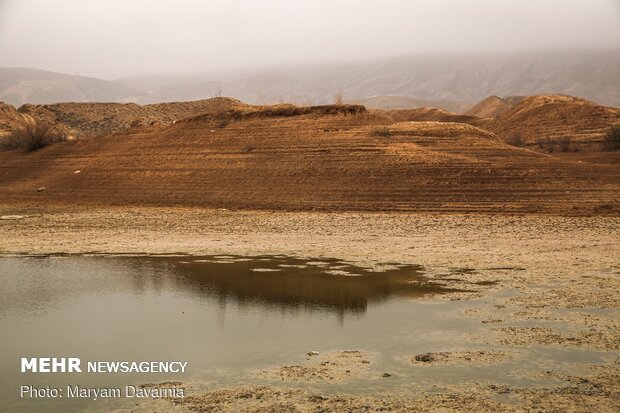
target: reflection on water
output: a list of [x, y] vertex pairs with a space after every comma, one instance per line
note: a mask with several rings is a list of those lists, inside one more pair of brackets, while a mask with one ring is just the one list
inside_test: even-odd
[[232, 300], [239, 304], [279, 307], [290, 310], [300, 309], [309, 310], [317, 309], [341, 313], [348, 312], [365, 312], [369, 302], [383, 301], [392, 296], [415, 297], [433, 293], [440, 293], [448, 291], [445, 287], [428, 282], [422, 275], [421, 267], [413, 265], [394, 265], [383, 271], [371, 271], [332, 259], [314, 260], [310, 261], [286, 257], [253, 257], [249, 258], [235, 257], [205, 257], [190, 260], [184, 259], [172, 259], [168, 260], [179, 274], [179, 283], [197, 293], [227, 301]]
[[[237, 256], [171, 257], [79, 257], [58, 256], [54, 257], [30, 257], [38, 271], [53, 271], [63, 265], [65, 270], [51, 279], [43, 276], [23, 277], [18, 284], [9, 283], [0, 293], [3, 303], [0, 307], [0, 313], [19, 307], [23, 311], [35, 311], [44, 309], [67, 297], [96, 292], [130, 288], [135, 293], [150, 291], [175, 290], [182, 291], [211, 300], [216, 299], [220, 304], [233, 303], [239, 306], [262, 307], [294, 311], [298, 310], [334, 312], [340, 314], [366, 312], [369, 303], [384, 301], [391, 297], [418, 297], [430, 294], [437, 294], [455, 290], [430, 282], [423, 276], [422, 267], [414, 265], [388, 264], [381, 270], [369, 270], [334, 259], [309, 260], [279, 256], [241, 257]], [[106, 272], [106, 278], [91, 275], [94, 266]]]
[[[27, 400], [18, 398], [20, 384], [59, 387], [78, 384], [87, 387], [114, 387], [151, 382], [174, 381], [202, 383], [209, 387], [264, 383], [254, 374], [255, 370], [299, 362], [310, 350], [325, 351], [351, 349], [371, 351], [379, 355], [377, 369], [399, 372], [388, 380], [351, 381], [334, 390], [331, 385], [320, 390], [366, 393], [379, 390], [390, 391], [397, 385], [410, 389], [423, 387], [435, 380], [444, 383], [461, 383], [474, 377], [510, 384], [519, 383], [520, 375], [505, 375], [518, 364], [492, 366], [479, 370], [468, 366], [426, 369], [412, 366], [401, 360], [404, 355], [440, 350], [472, 348], [471, 336], [488, 327], [477, 320], [463, 316], [463, 309], [472, 302], [417, 300], [419, 296], [444, 293], [446, 288], [427, 282], [420, 266], [392, 264], [374, 272], [333, 259], [308, 260], [279, 256], [240, 257], [222, 256], [196, 257], [151, 257], [54, 256], [50, 257], [0, 257], [0, 330], [3, 334], [0, 355], [0, 410], [12, 412], [31, 411], [57, 412], [74, 411], [109, 411], [111, 405], [127, 408], [128, 399], [96, 402], [81, 399]], [[20, 357], [78, 357], [85, 361], [188, 361], [188, 371], [182, 375], [150, 374], [20, 374]], [[558, 360], [547, 356], [540, 358], [540, 349], [532, 348], [518, 362], [519, 366], [531, 364], [540, 369], [540, 360], [549, 360], [555, 369]], [[571, 354], [561, 354], [561, 360], [598, 360], [603, 356], [586, 350], [565, 350]]]
[[[160, 257], [49, 256], [45, 257], [0, 257], [0, 331], [7, 332], [0, 355], [1, 383], [0, 399], [5, 401], [4, 408], [10, 411], [32, 410], [32, 404], [17, 397], [19, 382], [42, 386], [51, 385], [115, 386], [173, 379], [236, 384], [254, 380], [248, 370], [286, 363], [311, 349], [366, 348], [385, 350], [399, 345], [399, 340], [385, 340], [389, 335], [404, 338], [413, 331], [406, 325], [431, 328], [433, 321], [424, 307], [414, 308], [408, 304], [412, 298], [445, 292], [446, 288], [427, 282], [419, 266], [391, 264], [375, 272], [333, 259], [306, 260], [281, 256], [238, 257], [234, 256]], [[183, 360], [189, 363], [188, 373], [182, 376], [140, 375], [55, 374], [51, 375], [23, 374], [19, 372], [19, 358], [32, 356], [79, 357], [85, 360]], [[37, 400], [37, 406], [46, 411], [80, 410], [93, 402], [66, 400]]]

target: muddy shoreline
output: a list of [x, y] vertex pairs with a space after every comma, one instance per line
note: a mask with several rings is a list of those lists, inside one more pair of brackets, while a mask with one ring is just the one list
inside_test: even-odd
[[[406, 214], [374, 213], [328, 213], [207, 210], [195, 208], [123, 207], [35, 207], [23, 205], [1, 205], [0, 215], [20, 215], [25, 218], [0, 220], [0, 254], [183, 254], [284, 255], [309, 258], [335, 258], [372, 270], [390, 262], [420, 265], [433, 282], [470, 290], [429, 297], [425, 300], [472, 300], [463, 313], [488, 327], [489, 334], [471, 337], [472, 348], [449, 352], [446, 348], [429, 349], [429, 353], [406, 355], [402, 361], [431, 369], [438, 365], [493, 363], [512, 358], [523, 346], [546, 346], [551, 352], [569, 348], [593, 349], [606, 355], [606, 363], [579, 367], [570, 374], [552, 369], [529, 372], [542, 386], [511, 388], [475, 380], [468, 386], [441, 385], [432, 393], [418, 393], [395, 387], [389, 394], [354, 395], [348, 394], [324, 394], [298, 385], [316, 379], [345, 380], [348, 371], [355, 376], [370, 374], [385, 381], [392, 378], [359, 363], [357, 352], [345, 357], [322, 355], [321, 364], [276, 366], [262, 375], [276, 379], [272, 384], [196, 390], [183, 400], [161, 400], [146, 403], [136, 408], [183, 411], [433, 411], [439, 408], [448, 411], [479, 410], [504, 411], [612, 411], [620, 409], [620, 292], [620, 217], [592, 217]], [[477, 352], [474, 348], [481, 343], [492, 346], [493, 351]]]

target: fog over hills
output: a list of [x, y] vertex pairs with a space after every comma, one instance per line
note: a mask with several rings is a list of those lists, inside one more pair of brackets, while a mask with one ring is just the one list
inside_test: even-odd
[[463, 107], [463, 103], [474, 104], [490, 95], [507, 96], [519, 96], [550, 93], [578, 96], [606, 105], [620, 107], [620, 50], [609, 51], [468, 55], [418, 55], [351, 63], [279, 67], [269, 70], [240, 71], [225, 73], [181, 74], [156, 74], [119, 79], [112, 81], [27, 69], [0, 69], [0, 100], [11, 104], [97, 101], [151, 103], [169, 101], [197, 100], [220, 95], [233, 97], [249, 103], [264, 104], [287, 102], [302, 104], [318, 104], [334, 102], [334, 95], [341, 93], [345, 101], [369, 100], [376, 104], [395, 105], [408, 101], [399, 98], [410, 98], [413, 107], [421, 100], [425, 104], [451, 109]]
[[143, 93], [116, 82], [107, 81], [90, 77], [71, 75], [26, 68], [0, 68], [0, 101], [18, 106], [24, 103], [43, 103], [100, 101], [127, 102], [141, 99]]

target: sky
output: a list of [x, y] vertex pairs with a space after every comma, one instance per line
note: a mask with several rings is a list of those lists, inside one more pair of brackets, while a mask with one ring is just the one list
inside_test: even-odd
[[202, 72], [267, 68], [283, 65], [323, 64], [427, 53], [506, 53], [546, 50], [620, 49], [620, 0], [268, 0], [0, 0], [0, 67], [14, 66], [35, 68], [107, 79], [154, 73]]

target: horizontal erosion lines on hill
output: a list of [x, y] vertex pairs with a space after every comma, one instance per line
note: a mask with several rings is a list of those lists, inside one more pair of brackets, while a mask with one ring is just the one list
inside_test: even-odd
[[53, 145], [29, 154], [0, 153], [0, 197], [42, 202], [63, 202], [161, 205], [165, 204], [233, 208], [357, 210], [448, 211], [529, 211], [564, 212], [573, 208], [592, 210], [617, 198], [620, 188], [617, 169], [611, 165], [580, 164], [506, 144], [490, 131], [466, 124], [446, 122], [395, 122], [382, 115], [361, 110], [355, 113], [342, 112], [346, 105], [299, 108], [286, 105], [277, 108], [241, 107], [239, 103], [225, 101], [238, 108], [161, 125], [138, 126], [113, 135]]

